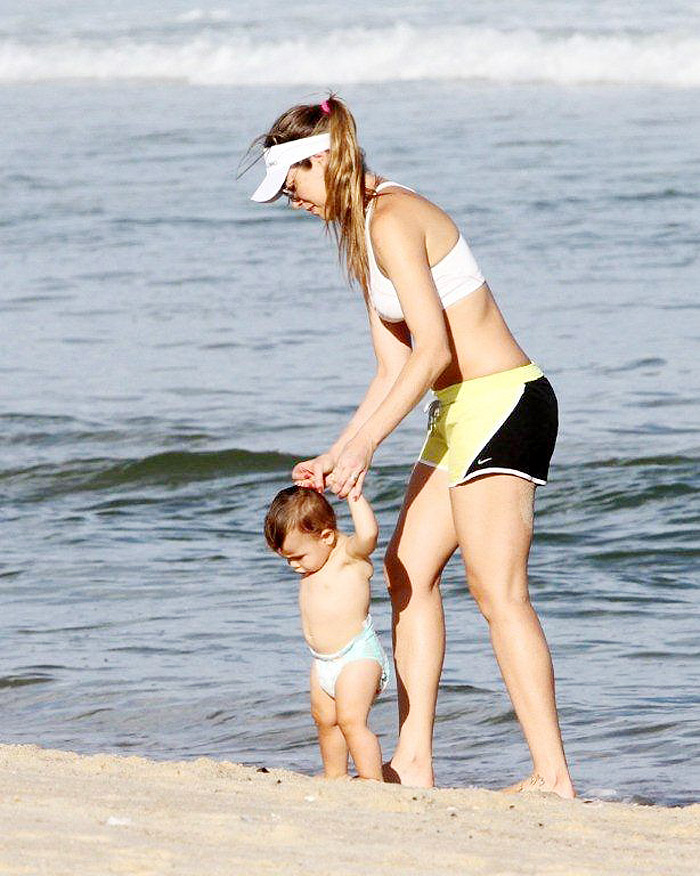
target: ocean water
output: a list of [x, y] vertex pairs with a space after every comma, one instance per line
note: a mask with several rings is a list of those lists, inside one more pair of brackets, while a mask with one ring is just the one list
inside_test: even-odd
[[[307, 702], [308, 661], [297, 618], [296, 579], [263, 545], [262, 516], [296, 460], [327, 447], [352, 411], [373, 371], [362, 302], [344, 283], [331, 242], [314, 218], [247, 201], [261, 169], [235, 180], [236, 165], [252, 139], [286, 106], [336, 88], [353, 108], [371, 167], [420, 190], [450, 211], [463, 229], [521, 345], [549, 374], [560, 398], [561, 429], [548, 486], [539, 490], [531, 592], [553, 651], [563, 734], [577, 787], [587, 796], [675, 805], [698, 800], [700, 785], [699, 437], [700, 19], [697, 4], [639, 2], [631, 24], [627, 3], [487, 2], [473, 8], [452, 2], [385, 4], [244, 4], [182, 1], [124, 3], [0, 2], [0, 252], [0, 486], [3, 550], [0, 559], [0, 740], [74, 749], [138, 753], [160, 758], [208, 756], [314, 772], [320, 763]], [[455, 557], [442, 580], [449, 639], [435, 726], [437, 783], [497, 787], [525, 774], [527, 753], [490, 649], [485, 624], [467, 593], [461, 563]], [[380, 448], [367, 487], [387, 543], [422, 435], [425, 417], [418, 408]], [[393, 685], [373, 710], [373, 723], [389, 755], [397, 736]], [[378, 572], [372, 613], [387, 646], [391, 610]]]

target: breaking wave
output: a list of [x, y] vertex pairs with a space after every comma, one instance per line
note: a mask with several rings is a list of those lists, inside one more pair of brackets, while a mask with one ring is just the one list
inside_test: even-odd
[[236, 31], [224, 36], [207, 33], [178, 42], [140, 41], [126, 38], [97, 40], [77, 39], [39, 43], [8, 39], [0, 43], [0, 82], [5, 84], [65, 80], [143, 80], [172, 81], [198, 85], [259, 85], [332, 84], [418, 80], [454, 80], [517, 83], [652, 85], [691, 88], [700, 86], [700, 35], [663, 33], [634, 35], [629, 33], [552, 35], [530, 30], [501, 31], [485, 27], [419, 28], [402, 23], [390, 28], [361, 28], [338, 30], [319, 36], [263, 41]]

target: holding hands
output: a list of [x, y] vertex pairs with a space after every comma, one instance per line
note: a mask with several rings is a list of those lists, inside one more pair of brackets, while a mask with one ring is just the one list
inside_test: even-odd
[[322, 493], [326, 489], [328, 476], [333, 470], [335, 464], [335, 460], [331, 453], [324, 453], [312, 459], [300, 462], [295, 465], [292, 472], [292, 481], [298, 486], [310, 488]]
[[362, 494], [363, 484], [372, 459], [375, 448], [369, 439], [358, 432], [335, 456], [332, 451], [320, 455], [312, 459], [297, 463], [292, 472], [292, 479], [297, 486], [310, 487], [322, 493], [328, 486], [340, 498], [358, 499]]

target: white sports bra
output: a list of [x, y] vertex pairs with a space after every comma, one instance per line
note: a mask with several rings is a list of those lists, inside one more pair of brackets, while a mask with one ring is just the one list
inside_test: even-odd
[[[458, 240], [452, 249], [435, 265], [430, 269], [439, 295], [443, 310], [475, 291], [485, 282], [482, 274], [466, 241], [460, 233]], [[374, 204], [372, 199], [367, 209], [365, 223], [365, 232], [369, 269], [369, 295], [374, 308], [382, 319], [388, 322], [401, 322], [404, 317], [396, 290], [391, 280], [382, 274], [377, 265], [373, 251], [370, 233], [370, 220]], [[392, 181], [385, 181], [376, 187], [376, 193], [389, 186], [396, 186], [411, 191], [415, 191]]]

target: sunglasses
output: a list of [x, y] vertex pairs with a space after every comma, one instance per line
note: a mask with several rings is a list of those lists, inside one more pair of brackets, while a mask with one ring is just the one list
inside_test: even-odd
[[281, 195], [287, 197], [290, 202], [299, 200], [299, 199], [296, 193], [296, 185], [293, 179], [289, 184], [285, 184], [280, 191]]

